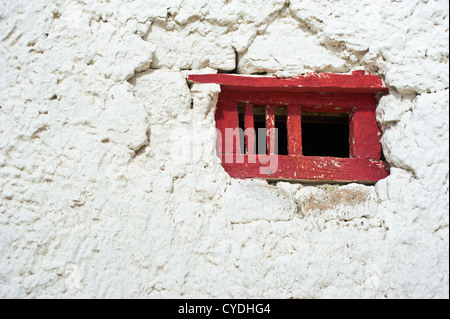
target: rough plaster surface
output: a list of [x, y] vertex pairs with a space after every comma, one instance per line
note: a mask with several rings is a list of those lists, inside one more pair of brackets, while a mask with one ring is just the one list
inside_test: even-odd
[[[8, 1], [0, 2], [0, 298], [67, 297], [157, 297], [392, 298], [449, 298], [449, 255], [449, 189], [448, 1], [376, 1], [274, 0], [261, 2], [256, 0], [176, 1]], [[232, 180], [223, 170], [215, 154], [215, 104], [221, 87], [186, 83], [186, 73], [228, 71], [243, 73], [264, 72], [293, 76], [307, 71], [344, 72], [362, 68], [383, 78], [390, 92], [381, 98], [376, 115], [383, 132], [383, 151], [392, 168], [390, 176], [374, 185], [309, 185]]]

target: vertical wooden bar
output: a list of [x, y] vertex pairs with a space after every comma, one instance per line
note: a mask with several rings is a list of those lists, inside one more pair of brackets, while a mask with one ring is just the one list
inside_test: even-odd
[[291, 104], [287, 106], [287, 124], [288, 146], [288, 155], [302, 155], [302, 133], [301, 128], [302, 130], [301, 119], [301, 105], [295, 104]]
[[252, 108], [253, 108], [252, 104], [248, 103], [245, 104], [244, 123], [244, 130], [246, 153], [249, 154], [256, 154], [255, 147], [255, 136], [254, 119], [253, 112]]
[[267, 154], [272, 155], [276, 154], [275, 153], [275, 121], [274, 106], [268, 105], [266, 107], [266, 138], [268, 150]]
[[237, 108], [237, 103], [235, 102], [219, 101], [217, 104], [216, 115], [215, 113], [216, 126], [222, 135], [222, 144], [221, 142], [219, 153], [225, 153], [240, 154], [239, 122]]
[[381, 145], [380, 143], [381, 131], [376, 121], [376, 115], [373, 108], [361, 107], [354, 107], [350, 115], [350, 124], [349, 141], [350, 157], [368, 158], [372, 159], [379, 160], [381, 156]]

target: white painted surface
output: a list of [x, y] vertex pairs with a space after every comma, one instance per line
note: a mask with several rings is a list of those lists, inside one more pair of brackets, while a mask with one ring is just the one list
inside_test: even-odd
[[[63, 297], [266, 297], [325, 298], [329, 297], [400, 298], [448, 298], [448, 213], [449, 115], [448, 84], [448, 1], [327, 1], [321, 0], [261, 1], [116, 1], [6, 1], [0, 3], [0, 296], [4, 298]], [[219, 89], [218, 85], [188, 85], [184, 76], [190, 72], [213, 72], [236, 69], [241, 73], [260, 72], [294, 75], [310, 70], [340, 73], [362, 68], [382, 77], [391, 91], [381, 99], [376, 116], [384, 132], [382, 139], [385, 156], [393, 167], [390, 176], [374, 185], [318, 186], [233, 180], [224, 172], [215, 154], [215, 132], [214, 113]]]

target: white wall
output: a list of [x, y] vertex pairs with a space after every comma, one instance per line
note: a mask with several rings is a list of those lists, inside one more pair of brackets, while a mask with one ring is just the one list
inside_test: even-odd
[[[168, 1], [44, 1], [9, 0], [0, 2], [0, 296], [6, 298], [61, 297], [156, 297], [393, 298], [448, 298], [449, 242], [449, 186], [448, 1], [380, 1], [270, 0]], [[296, 75], [309, 71], [340, 72], [362, 69], [382, 77], [390, 92], [380, 100], [376, 116], [384, 132], [382, 142], [386, 159], [392, 166], [391, 175], [375, 185], [311, 186], [281, 182], [271, 186], [264, 181], [234, 181], [224, 172], [215, 154], [215, 105], [220, 88], [216, 85], [194, 84], [189, 87], [185, 77], [187, 73], [236, 70], [244, 74], [265, 71], [269, 74]]]

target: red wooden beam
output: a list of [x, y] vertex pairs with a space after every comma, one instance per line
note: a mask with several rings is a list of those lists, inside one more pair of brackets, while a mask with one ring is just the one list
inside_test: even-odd
[[[269, 155], [257, 155], [255, 160], [251, 160], [248, 155], [232, 155], [225, 163], [225, 155], [222, 155], [222, 164], [226, 172], [233, 178], [256, 178], [280, 180], [286, 179], [292, 181], [319, 181], [342, 182], [357, 182], [374, 183], [381, 179], [386, 178], [389, 174], [389, 167], [384, 161], [376, 161], [365, 158], [341, 158], [309, 156]], [[244, 163], [236, 163], [236, 156], [243, 156]], [[272, 165], [272, 169], [267, 169]]]
[[267, 105], [266, 112], [266, 135], [268, 151], [267, 153], [271, 155], [275, 155], [275, 118], [274, 107], [271, 105]]
[[244, 136], [246, 149], [246, 153], [249, 154], [256, 154], [255, 147], [255, 134], [254, 123], [253, 108], [252, 104], [247, 103], [245, 104], [244, 119], [244, 131], [245, 135]]
[[287, 106], [287, 121], [288, 155], [302, 155], [302, 149], [301, 114], [302, 109], [300, 105], [291, 104]]
[[233, 133], [239, 134], [238, 133], [239, 124], [237, 108], [237, 103], [231, 102], [222, 101], [218, 101], [217, 106], [217, 110], [215, 114], [216, 126], [221, 134], [220, 139], [222, 140], [217, 140], [218, 147], [220, 146], [219, 152], [222, 153], [228, 152], [229, 153], [240, 153], [240, 144], [239, 135], [233, 137]]
[[365, 93], [371, 93], [384, 92], [388, 90], [383, 84], [381, 80], [378, 76], [365, 74], [365, 71], [355, 71], [350, 74], [318, 73], [311, 73], [304, 76], [289, 78], [280, 78], [269, 76], [236, 75], [232, 74], [192, 74], [188, 75], [188, 80], [193, 82], [208, 83], [216, 83], [221, 85], [222, 89], [243, 90], [247, 91], [256, 90], [284, 91], [291, 92], [342, 92]]
[[361, 157], [375, 159], [380, 159], [381, 155], [381, 149], [380, 138], [382, 134], [380, 129], [376, 121], [376, 113], [370, 110], [355, 107], [350, 114], [349, 136], [350, 143], [349, 147], [350, 149], [350, 157]]
[[223, 90], [219, 95], [219, 101], [244, 102], [255, 104], [287, 105], [288, 104], [301, 104], [304, 111], [315, 112], [339, 112], [343, 113], [348, 112], [354, 107], [371, 107], [376, 108], [377, 100], [373, 94], [339, 93], [325, 93], [321, 94], [315, 93], [297, 93], [287, 92], [253, 91], [235, 91]]

